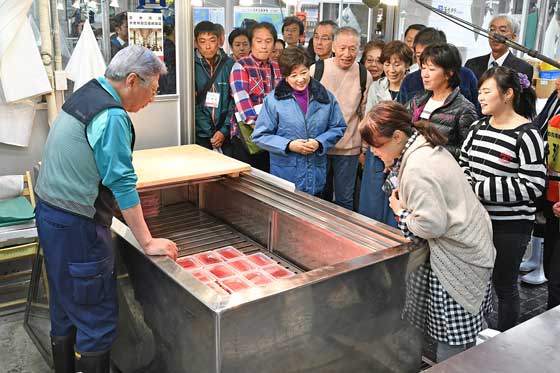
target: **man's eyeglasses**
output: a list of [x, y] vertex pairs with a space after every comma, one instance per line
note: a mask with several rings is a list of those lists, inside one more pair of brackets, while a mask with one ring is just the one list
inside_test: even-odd
[[[158, 88], [151, 87], [152, 95], [153, 96], [155, 96], [159, 94], [160, 92]], [[147, 80], [138, 74], [136, 73], [135, 74], [145, 85], [147, 82]]]
[[314, 41], [318, 41], [320, 40], [322, 42], [328, 42], [332, 40], [332, 38], [328, 36], [322, 36], [314, 35], [313, 38]]

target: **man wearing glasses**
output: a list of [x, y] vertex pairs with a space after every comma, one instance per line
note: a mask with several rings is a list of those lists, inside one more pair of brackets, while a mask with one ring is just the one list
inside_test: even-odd
[[51, 129], [45, 145], [36, 190], [37, 197], [36, 220], [40, 243], [43, 249], [50, 288], [49, 305], [51, 324], [51, 341], [55, 373], [78, 372], [110, 372], [110, 349], [117, 336], [118, 311], [117, 306], [115, 256], [112, 246], [110, 226], [117, 207], [143, 250], [147, 255], [163, 255], [175, 260], [177, 256], [177, 246], [167, 239], [153, 238], [144, 220], [136, 185], [137, 178], [132, 163], [132, 152], [135, 140], [134, 128], [128, 112], [137, 112], [152, 102], [157, 92], [159, 76], [167, 73], [165, 65], [148, 49], [134, 45], [120, 50], [111, 61], [103, 77], [91, 80], [75, 92], [66, 100]]
[[496, 34], [497, 39], [489, 38], [489, 45], [491, 49], [491, 53], [486, 55], [481, 56], [470, 59], [466, 62], [465, 67], [470, 68], [475, 74], [479, 81], [484, 72], [490, 68], [500, 66], [510, 67], [520, 73], [526, 74], [530, 82], [533, 76], [533, 68], [529, 63], [513, 55], [506, 44], [499, 40], [500, 36], [516, 42], [519, 26], [517, 22], [507, 15], [497, 15], [492, 20], [490, 24], [490, 34]]
[[318, 23], [318, 24], [314, 32], [311, 44], [311, 48], [307, 48], [312, 61], [324, 60], [333, 56], [333, 52], [332, 48], [334, 35], [338, 27], [334, 21], [329, 20], [325, 20]]

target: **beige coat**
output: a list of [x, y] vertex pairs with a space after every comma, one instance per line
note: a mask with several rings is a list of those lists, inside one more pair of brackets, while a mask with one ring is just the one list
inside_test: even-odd
[[419, 136], [406, 152], [403, 158], [399, 175], [399, 196], [411, 212], [406, 221], [409, 230], [416, 236], [428, 240], [431, 268], [448, 293], [470, 313], [475, 314], [479, 312], [490, 278], [496, 254], [493, 246], [491, 221], [486, 210], [479, 201], [452, 155], [441, 146], [431, 147], [423, 136]]

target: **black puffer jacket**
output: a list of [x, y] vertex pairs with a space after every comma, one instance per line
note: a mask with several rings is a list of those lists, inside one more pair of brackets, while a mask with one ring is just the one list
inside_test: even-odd
[[[443, 105], [434, 111], [429, 118], [429, 122], [433, 124], [440, 132], [448, 138], [448, 142], [444, 147], [458, 160], [462, 144], [468, 133], [469, 128], [474, 121], [478, 119], [478, 115], [473, 104], [462, 95], [457, 86], [453, 91], [446, 99]], [[432, 95], [432, 91], [425, 91], [413, 97], [406, 105], [407, 108], [413, 117], [414, 122], [420, 120], [420, 116], [426, 104]]]

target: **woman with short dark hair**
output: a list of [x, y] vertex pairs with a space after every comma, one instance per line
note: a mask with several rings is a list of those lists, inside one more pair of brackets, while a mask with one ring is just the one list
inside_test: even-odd
[[441, 361], [473, 345], [477, 334], [482, 330], [483, 315], [491, 309], [491, 290], [490, 277], [495, 255], [490, 218], [462, 174], [462, 170], [449, 152], [444, 149], [446, 139], [435, 127], [424, 121], [412, 124], [411, 116], [401, 104], [390, 101], [384, 101], [373, 108], [360, 125], [360, 132], [364, 140], [391, 171], [383, 188], [390, 197], [390, 207], [399, 218], [398, 226], [406, 237], [421, 244], [426, 244], [429, 252], [428, 261], [409, 276], [405, 314], [416, 326], [425, 328], [428, 335], [437, 340], [437, 362]]
[[479, 117], [473, 104], [460, 93], [459, 84], [459, 74], [461, 67], [461, 60], [459, 52], [455, 46], [445, 43], [438, 43], [427, 46], [420, 57], [421, 75], [425, 91], [417, 94], [407, 103], [407, 107], [415, 122], [421, 119], [429, 122], [448, 138], [448, 142], [445, 147], [458, 160], [461, 146], [468, 132], [469, 126]]
[[279, 59], [279, 65], [283, 78], [275, 89], [265, 99], [252, 136], [253, 142], [270, 153], [270, 173], [294, 183], [297, 189], [313, 195], [321, 194], [326, 181], [327, 151], [337, 143], [344, 133], [346, 126], [342, 113], [334, 96], [317, 81], [311, 78], [309, 71], [309, 59], [304, 49], [297, 47], [289, 47], [282, 52]]

